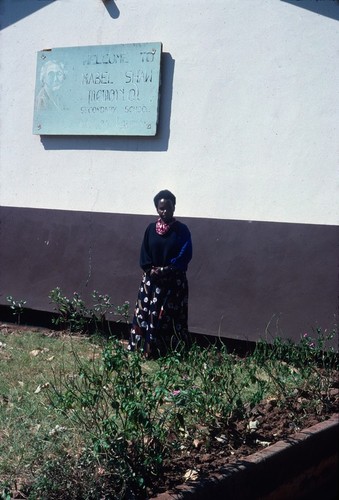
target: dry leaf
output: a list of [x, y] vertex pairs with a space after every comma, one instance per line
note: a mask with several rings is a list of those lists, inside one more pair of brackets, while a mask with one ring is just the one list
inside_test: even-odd
[[227, 437], [223, 434], [221, 434], [218, 438], [218, 436], [214, 438], [219, 442], [224, 443], [228, 442], [227, 441]]
[[49, 432], [49, 436], [53, 436], [57, 434], [63, 433], [63, 432], [67, 431], [67, 428], [59, 425], [57, 425]]
[[248, 425], [248, 430], [249, 428], [250, 432], [254, 432], [258, 429], [259, 425], [260, 424], [258, 420], [253, 420], [255, 421], [250, 421]]
[[39, 385], [35, 391], [33, 392], [36, 394], [40, 393], [41, 391], [42, 390], [47, 388], [51, 385], [48, 383], [43, 384]]
[[35, 357], [39, 355], [42, 351], [41, 349], [34, 349], [36, 350], [32, 350], [30, 353], [30, 355]]
[[199, 474], [198, 470], [194, 469], [188, 469], [184, 475], [184, 477], [183, 475], [185, 481], [194, 481], [198, 479]]
[[257, 439], [255, 442], [260, 445], [264, 446], [268, 446], [272, 443], [271, 442], [265, 441], [261, 441]]
[[49, 362], [53, 360], [55, 357], [56, 356], [52, 356], [48, 358], [47, 357], [47, 361], [49, 361]]
[[193, 446], [194, 444], [195, 448], [199, 448], [202, 444], [204, 442], [198, 439], [194, 439], [193, 442]]

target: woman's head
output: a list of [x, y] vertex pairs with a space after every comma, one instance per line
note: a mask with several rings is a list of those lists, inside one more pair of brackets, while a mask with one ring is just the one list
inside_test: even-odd
[[172, 221], [175, 208], [176, 201], [176, 197], [168, 190], [161, 190], [154, 198], [154, 203], [158, 213], [160, 217], [163, 221], [168, 223]]
[[164, 199], [165, 200], [170, 200], [172, 203], [174, 208], [176, 203], [176, 198], [173, 193], [172, 193], [168, 190], [162, 190], [157, 194], [155, 195], [154, 200], [154, 204], [156, 208], [158, 208], [158, 204], [160, 200]]

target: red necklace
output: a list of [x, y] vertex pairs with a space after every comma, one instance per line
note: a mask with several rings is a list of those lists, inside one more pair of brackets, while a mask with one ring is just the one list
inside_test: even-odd
[[169, 223], [166, 223], [161, 220], [161, 218], [159, 218], [156, 223], [156, 230], [157, 234], [162, 235], [166, 234], [170, 229], [172, 225], [175, 221], [175, 219], [171, 219], [173, 220]]

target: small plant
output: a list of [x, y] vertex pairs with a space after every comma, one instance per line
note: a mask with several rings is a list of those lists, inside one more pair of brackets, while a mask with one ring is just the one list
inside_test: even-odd
[[129, 301], [125, 301], [121, 306], [116, 306], [115, 309], [114, 315], [121, 318], [117, 322], [122, 321], [127, 324], [129, 323], [130, 313], [130, 305]]
[[83, 332], [86, 328], [88, 321], [88, 311], [83, 301], [77, 292], [74, 292], [73, 296], [69, 298], [62, 293], [61, 289], [58, 287], [51, 291], [49, 297], [51, 300], [57, 307], [58, 316], [51, 321], [56, 325], [62, 324], [68, 326], [70, 332]]
[[113, 316], [114, 321], [117, 323], [122, 322], [128, 324], [129, 320], [130, 313], [129, 306], [130, 306], [128, 301], [125, 301], [123, 305], [119, 305], [117, 306], [112, 303], [109, 295], [103, 295], [98, 293], [95, 289], [92, 293], [93, 304], [88, 310], [88, 314], [91, 318], [96, 330], [103, 328], [107, 325], [110, 333], [109, 324], [109, 316]]
[[13, 315], [17, 317], [17, 322], [20, 326], [21, 316], [24, 312], [24, 308], [27, 302], [24, 300], [16, 300], [10, 295], [6, 297], [7, 302], [11, 303], [10, 307], [13, 311]]
[[87, 443], [82, 459], [86, 455], [89, 465], [103, 471], [113, 490], [111, 498], [123, 498], [127, 490], [139, 492], [142, 498], [152, 476], [158, 474], [164, 458], [168, 453], [169, 446], [167, 439], [169, 429], [168, 420], [158, 412], [169, 389], [170, 380], [162, 386], [156, 383], [156, 376], [142, 370], [143, 359], [140, 353], [128, 353], [120, 342], [113, 339], [103, 350], [101, 359], [97, 363], [85, 364], [75, 355], [78, 368], [78, 376], [71, 379], [61, 377], [52, 384], [49, 393], [51, 404], [81, 427]]
[[[305, 401], [304, 406], [304, 415], [309, 409], [310, 404], [320, 415], [330, 402], [330, 390], [334, 382], [334, 378], [338, 371], [338, 356], [333, 347], [329, 345], [336, 335], [336, 329], [323, 332], [319, 327], [312, 336], [305, 332], [298, 343], [276, 337], [271, 345], [262, 340], [257, 343], [253, 358], [262, 371], [269, 379], [277, 397], [281, 403], [290, 407], [291, 414], [295, 414], [294, 407], [294, 398], [295, 394], [299, 395], [301, 401]], [[305, 398], [306, 394], [310, 397]], [[308, 408], [305, 406], [307, 401]], [[297, 420], [301, 418], [296, 416]]]
[[70, 332], [86, 333], [90, 332], [103, 330], [107, 327], [110, 332], [110, 328], [108, 316], [113, 314], [116, 322], [123, 321], [128, 324], [129, 314], [129, 304], [127, 301], [121, 306], [115, 306], [108, 295], [101, 294], [95, 290], [92, 293], [92, 305], [87, 305], [78, 292], [74, 292], [71, 298], [64, 295], [59, 287], [51, 290], [49, 297], [52, 303], [56, 304], [57, 317], [52, 319], [52, 322], [57, 325], [62, 325], [67, 326]]

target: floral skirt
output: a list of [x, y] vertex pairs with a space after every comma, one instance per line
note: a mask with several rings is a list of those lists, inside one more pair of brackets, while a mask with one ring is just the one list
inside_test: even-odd
[[139, 289], [132, 323], [129, 349], [133, 350], [143, 342], [145, 351], [146, 346], [152, 346], [164, 344], [169, 347], [171, 343], [176, 343], [181, 340], [186, 341], [188, 334], [187, 320], [188, 312], [188, 285], [185, 271], [173, 271], [163, 277], [158, 277], [156, 274], [151, 277], [149, 273], [144, 273], [142, 279]]

